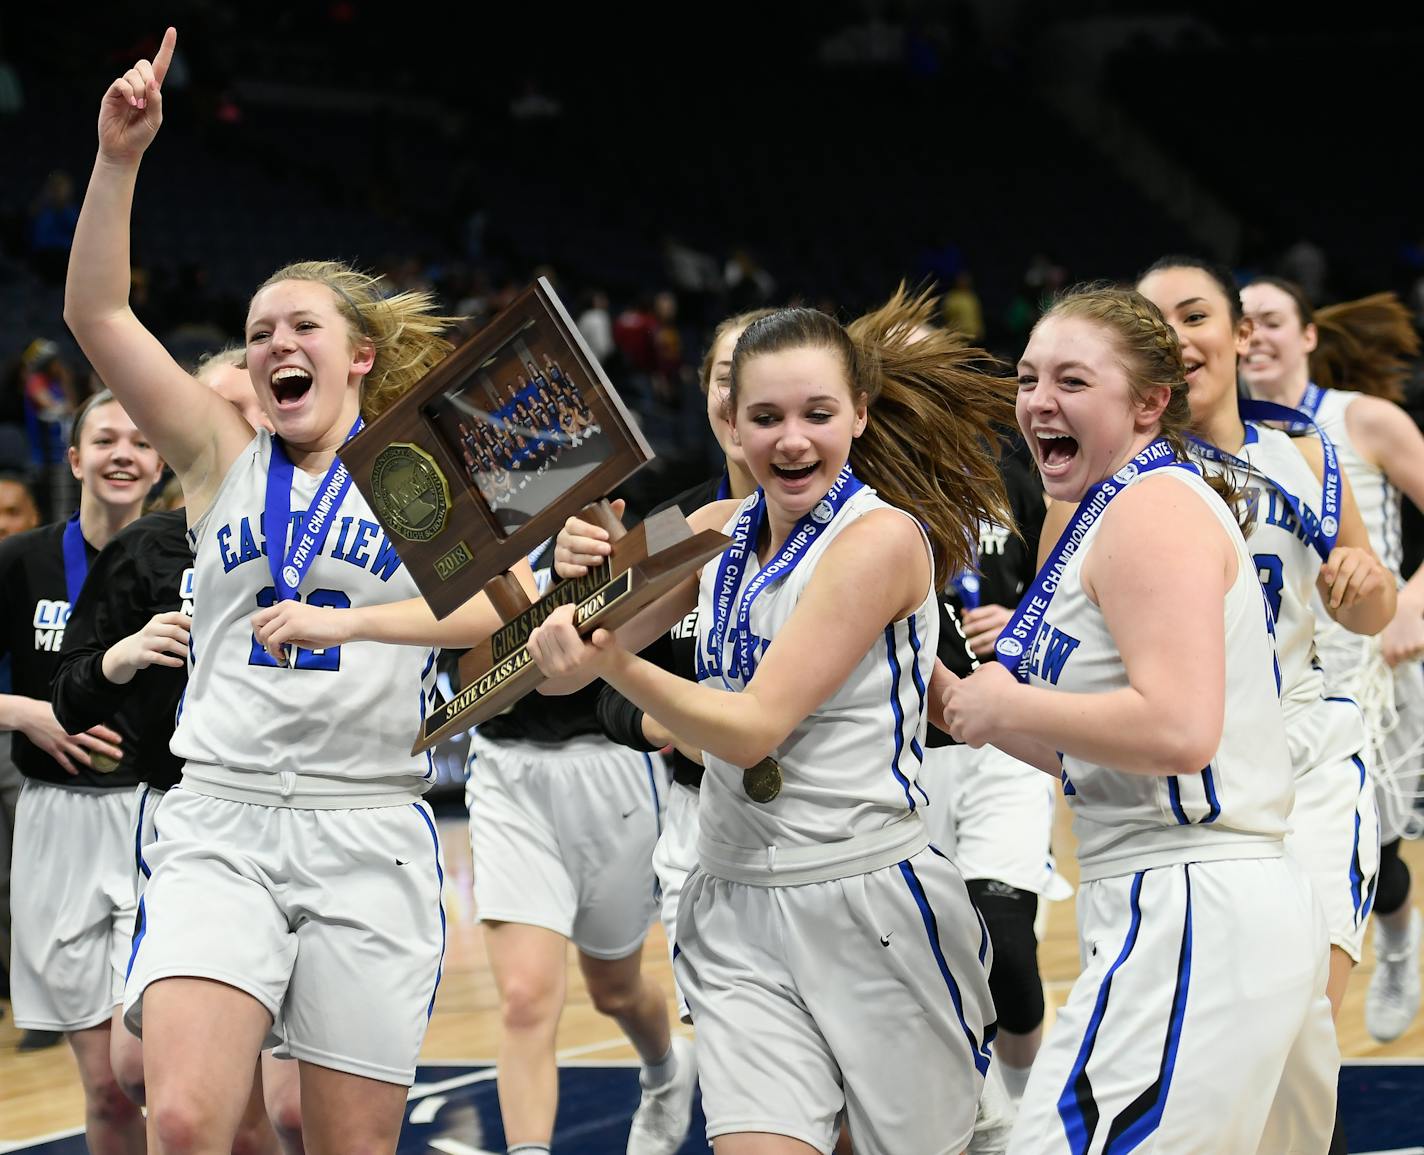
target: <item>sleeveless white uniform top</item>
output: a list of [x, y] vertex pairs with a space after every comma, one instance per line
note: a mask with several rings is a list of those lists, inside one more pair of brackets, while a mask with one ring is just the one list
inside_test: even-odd
[[[1186, 484], [1199, 495], [1231, 538], [1238, 557], [1238, 574], [1225, 599], [1226, 686], [1223, 736], [1215, 756], [1199, 773], [1163, 776], [1116, 771], [1072, 756], [1063, 756], [1065, 798], [1073, 812], [1082, 880], [1088, 881], [1181, 862], [1280, 856], [1293, 796], [1293, 776], [1279, 700], [1274, 648], [1263, 593], [1244, 541], [1229, 509], [1200, 477], [1181, 469], [1169, 468], [1140, 476], [1133, 484]], [[1030, 684], [1076, 693], [1105, 693], [1129, 686], [1122, 659], [1100, 611], [1083, 589], [1081, 570], [1103, 521], [1112, 516], [1111, 506], [1091, 527], [1065, 569], [1033, 644]]]
[[[926, 846], [929, 836], [915, 809], [926, 801], [916, 786], [927, 722], [926, 693], [937, 651], [939, 621], [933, 579], [913, 615], [890, 624], [842, 684], [771, 753], [782, 767], [783, 787], [770, 803], [753, 802], [743, 790], [743, 768], [708, 755], [699, 808], [701, 866], [711, 875], [762, 884], [780, 884], [850, 876], [906, 859]], [[763, 590], [752, 604], [748, 628], [757, 639], [773, 639], [789, 620], [827, 547], [854, 521], [875, 509], [890, 508], [868, 485], [848, 499], [837, 516], [808, 547], [802, 561], [784, 578]], [[699, 597], [698, 646], [705, 656], [715, 613], [716, 562], [703, 568]], [[748, 555], [737, 597], [765, 563]], [[701, 684], [728, 690], [719, 674]], [[725, 671], [732, 686], [741, 686], [736, 669]], [[730, 533], [742, 508], [725, 527]]]
[[[1342, 472], [1346, 475], [1373, 549], [1383, 564], [1399, 579], [1402, 565], [1401, 496], [1379, 467], [1366, 460], [1349, 436], [1346, 414], [1351, 403], [1361, 395], [1355, 392], [1324, 389], [1316, 420], [1335, 445]], [[1362, 689], [1361, 674], [1366, 666], [1380, 664], [1376, 639], [1351, 633], [1331, 620], [1317, 595], [1314, 603], [1320, 626], [1317, 642], [1328, 685], [1352, 693]]]
[[[1247, 423], [1245, 445], [1235, 454], [1274, 483], [1235, 471], [1232, 478], [1245, 490], [1255, 512], [1246, 537], [1258, 577], [1274, 614], [1277, 654], [1282, 682], [1281, 699], [1292, 762], [1297, 774], [1360, 753], [1367, 744], [1363, 717], [1352, 701], [1328, 697], [1317, 651], [1316, 580], [1324, 562], [1309, 542], [1306, 531], [1278, 489], [1282, 489], [1319, 516], [1322, 484], [1290, 435], [1271, 427]], [[1204, 468], [1223, 468], [1203, 461]]]
[[[272, 436], [261, 430], [229, 469], [211, 506], [188, 534], [194, 550], [195, 612], [190, 642], [189, 677], [171, 749], [186, 761], [183, 788], [230, 799], [261, 804], [340, 808], [404, 804], [419, 798], [434, 780], [430, 755], [409, 753], [434, 694], [435, 650], [359, 640], [324, 651], [297, 650], [290, 666], [280, 666], [255, 642], [250, 619], [259, 608], [272, 605], [276, 597], [261, 530]], [[302, 582], [298, 596], [311, 605], [360, 608], [420, 596], [416, 586], [355, 484], [331, 514], [330, 533]], [[294, 468], [291, 499], [294, 521], [302, 518], [323, 479]]]

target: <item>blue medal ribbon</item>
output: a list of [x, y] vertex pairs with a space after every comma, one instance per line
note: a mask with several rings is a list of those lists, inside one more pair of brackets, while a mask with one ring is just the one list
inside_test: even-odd
[[[714, 586], [714, 613], [705, 654], [699, 646], [697, 669], [699, 681], [717, 675], [729, 689], [738, 689], [728, 678], [729, 670], [744, 686], [752, 679], [760, 656], [749, 626], [750, 611], [756, 598], [773, 584], [790, 574], [804, 558], [812, 542], [831, 524], [846, 502], [864, 487], [847, 462], [839, 472], [828, 493], [794, 526], [778, 555], [752, 578], [738, 598], [749, 554], [759, 536], [766, 513], [766, 499], [760, 487], [738, 517], [732, 533], [732, 543], [721, 557]], [[736, 605], [735, 625], [732, 621], [733, 601]]]
[[729, 472], [724, 471], [719, 483], [715, 496], [713, 500], [717, 501], [728, 500], [731, 496]]
[[[340, 457], [333, 460], [303, 517], [302, 525], [288, 548], [287, 537], [291, 519], [291, 493], [295, 467], [279, 439], [274, 436], [271, 441], [271, 452], [262, 519], [268, 562], [279, 600], [295, 600], [302, 579], [322, 548], [331, 528], [331, 516], [340, 506], [352, 481]], [[363, 420], [358, 416], [348, 435], [347, 441], [362, 428]]]
[[1108, 504], [1139, 476], [1163, 467], [1177, 467], [1199, 474], [1199, 469], [1191, 463], [1180, 460], [1166, 439], [1157, 439], [1119, 470], [1090, 489], [1080, 502], [1073, 516], [1001, 633], [995, 647], [995, 658], [1021, 682], [1027, 683], [1034, 640], [1065, 569], [1091, 528], [1101, 517]]
[[[1299, 404], [1296, 408], [1307, 420], [1309, 424], [1315, 424], [1319, 409], [1327, 390], [1313, 382], [1308, 382], [1306, 389]], [[1282, 405], [1277, 408], [1288, 408]]]
[[1341, 501], [1341, 470], [1333, 442], [1313, 419], [1324, 391], [1312, 384], [1309, 388], [1315, 390], [1311, 409], [1299, 410], [1264, 401], [1242, 400], [1238, 407], [1243, 421], [1283, 423], [1290, 430], [1312, 429], [1320, 440], [1323, 456], [1321, 511], [1319, 515], [1306, 504], [1253, 464], [1206, 442], [1192, 438], [1194, 450], [1205, 458], [1245, 472], [1270, 485], [1286, 503], [1301, 525], [1311, 546], [1323, 561], [1327, 560], [1338, 539]]
[[86, 543], [80, 527], [80, 516], [77, 511], [67, 522], [62, 537], [62, 549], [64, 572], [68, 600], [72, 609], [79, 595], [87, 575], [89, 566]]

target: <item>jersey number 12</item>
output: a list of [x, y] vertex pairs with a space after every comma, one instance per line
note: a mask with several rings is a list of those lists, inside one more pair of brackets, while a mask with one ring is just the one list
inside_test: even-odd
[[[313, 650], [297, 647], [293, 668], [305, 670], [337, 671], [340, 667], [341, 647], [337, 645], [323, 650]], [[348, 595], [338, 590], [326, 589], [312, 590], [303, 600], [309, 605], [327, 608], [350, 608], [351, 603]], [[254, 633], [252, 637], [249, 665], [276, 667], [281, 665], [258, 641]], [[276, 604], [277, 596], [275, 587], [265, 587], [257, 592], [256, 601], [259, 608], [268, 608]]]

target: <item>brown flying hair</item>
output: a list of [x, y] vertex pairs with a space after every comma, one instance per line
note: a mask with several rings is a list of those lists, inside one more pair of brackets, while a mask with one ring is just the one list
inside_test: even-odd
[[982, 350], [965, 346], [959, 337], [930, 326], [937, 299], [927, 290], [911, 295], [902, 284], [885, 304], [846, 326], [819, 310], [805, 307], [780, 308], [749, 324], [738, 340], [733, 357], [729, 402], [736, 413], [739, 373], [756, 356], [797, 348], [823, 348], [835, 354], [844, 368], [852, 398], [865, 400], [869, 416], [863, 433], [850, 444], [850, 462], [858, 478], [875, 488], [884, 500], [918, 518], [926, 528], [938, 580], [976, 566], [979, 522], [1013, 525], [997, 459], [998, 435], [1013, 424], [1013, 383], [991, 371], [998, 365]]

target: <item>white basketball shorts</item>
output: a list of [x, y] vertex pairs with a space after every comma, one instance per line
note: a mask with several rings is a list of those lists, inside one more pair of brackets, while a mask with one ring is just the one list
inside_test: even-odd
[[128, 788], [105, 790], [62, 786], [26, 779], [17, 804], [11, 876], [12, 942], [10, 977], [15, 1025], [22, 1029], [70, 1032], [106, 1023], [122, 998], [124, 973], [134, 926], [136, 903], [132, 870], [134, 848], [131, 815], [133, 792]]
[[570, 939], [581, 951], [597, 959], [621, 959], [639, 949], [658, 910], [652, 854], [660, 829], [668, 775], [661, 757], [619, 747], [600, 735], [581, 736], [563, 743], [495, 742], [475, 734], [471, 738], [466, 796], [469, 809], [476, 909], [480, 921], [511, 922], [543, 927]]
[[176, 788], [164, 795], [154, 840], [142, 855], [148, 874], [132, 948], [125, 994], [125, 1018], [131, 1029], [141, 1034], [143, 994], [149, 985], [165, 978], [191, 976], [216, 980], [248, 993], [281, 1022], [292, 1058], [390, 1083], [410, 1085], [434, 1001], [444, 952], [443, 869], [435, 823], [425, 802], [359, 809], [300, 809], [235, 802]]

